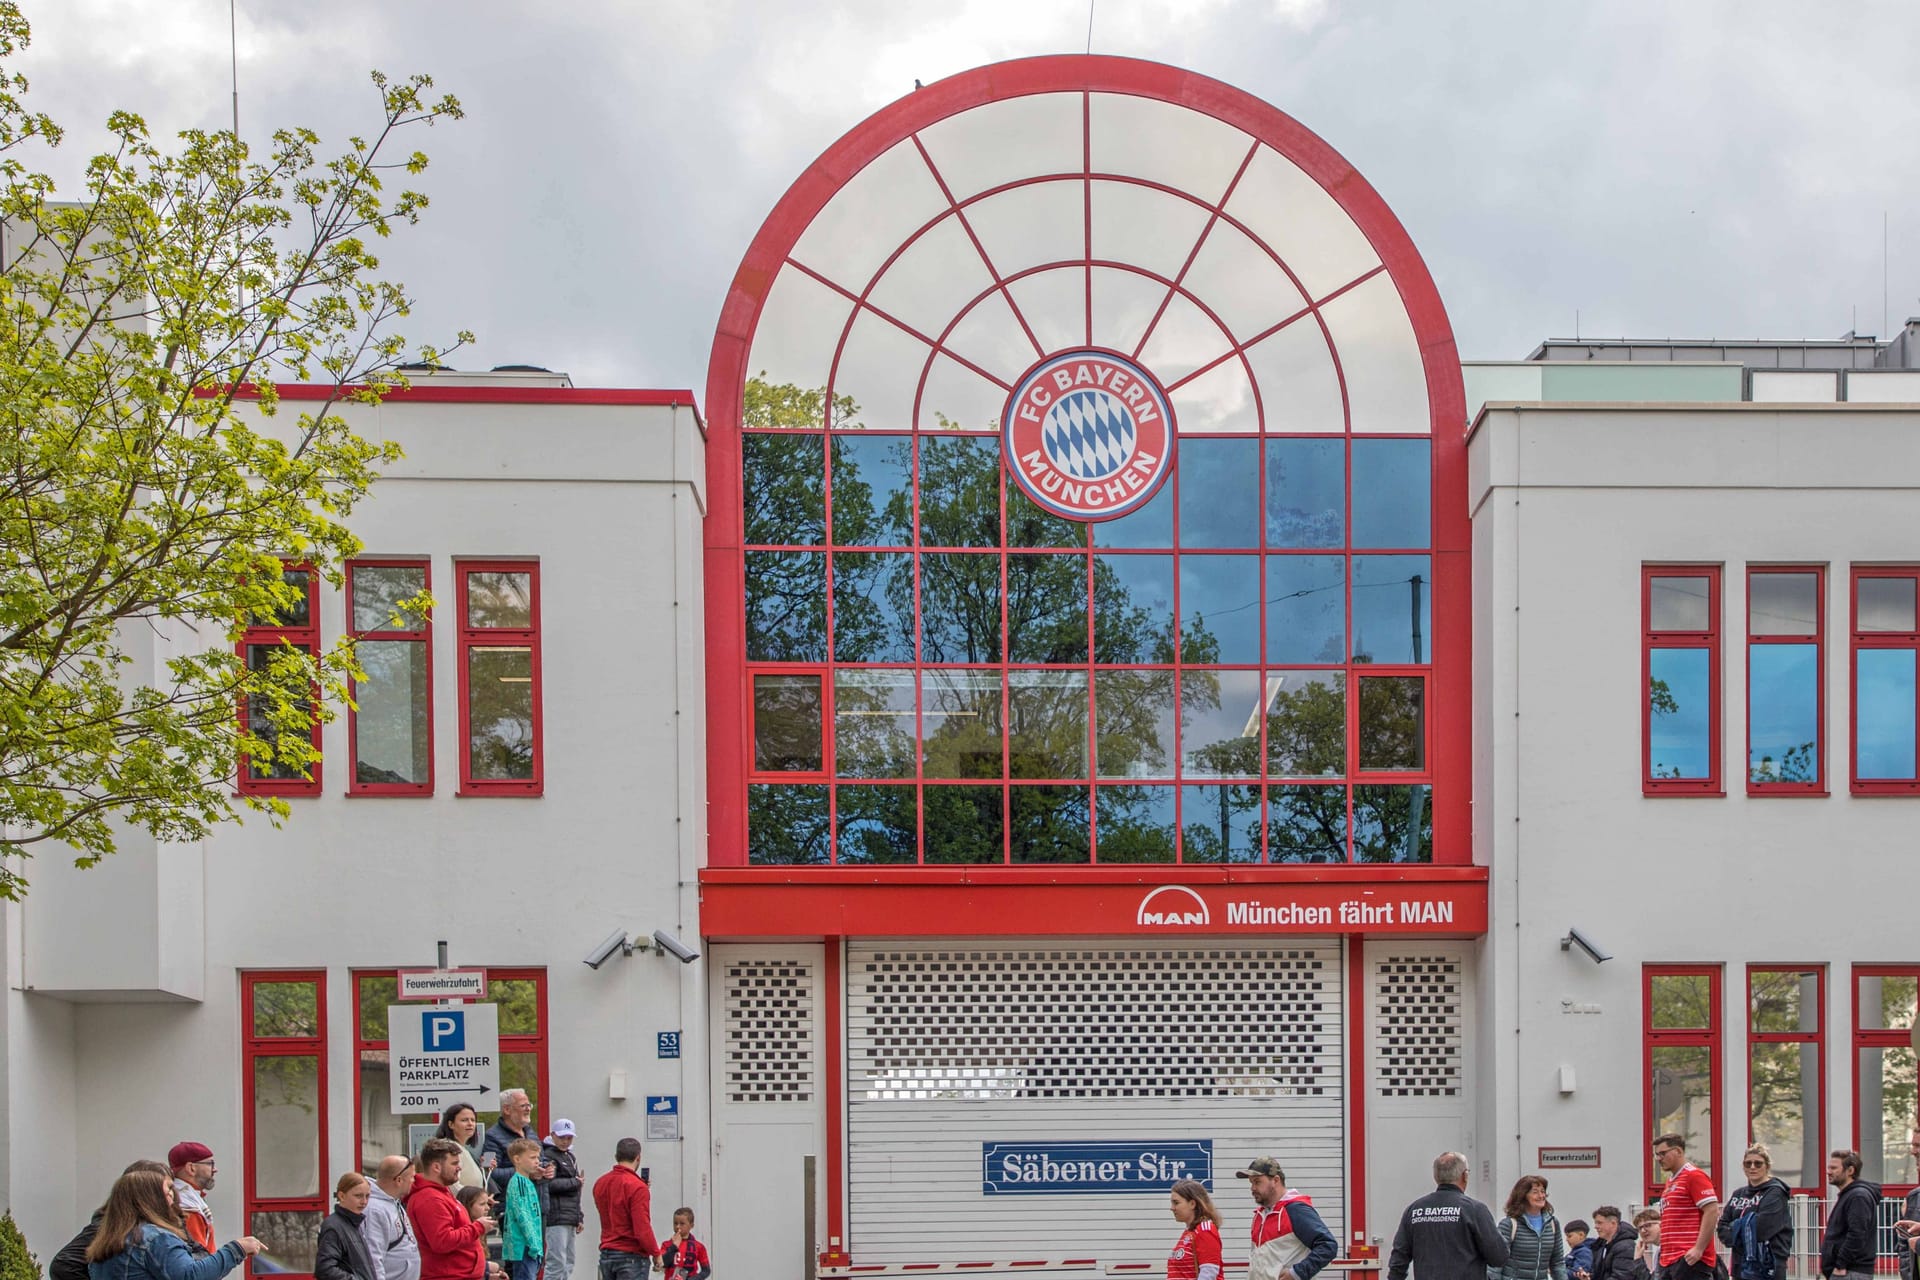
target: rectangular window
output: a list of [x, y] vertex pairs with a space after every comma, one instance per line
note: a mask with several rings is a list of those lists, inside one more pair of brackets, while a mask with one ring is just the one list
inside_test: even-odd
[[1920, 612], [1917, 607], [1920, 567], [1855, 567], [1852, 571], [1851, 644], [1852, 692], [1851, 790], [1855, 794], [1920, 794], [1920, 776], [1915, 767], [1920, 751]]
[[1817, 566], [1748, 568], [1748, 793], [1822, 795], [1826, 790], [1824, 763], [1824, 569]]
[[[384, 1156], [395, 1154], [415, 1155], [437, 1126], [440, 1116], [427, 1112], [395, 1116], [389, 1087], [388, 1008], [398, 1004], [395, 970], [359, 970], [353, 974], [356, 1081], [354, 1131], [359, 1170], [371, 1178]], [[488, 968], [488, 1001], [497, 1005], [501, 1055], [501, 1089], [525, 1088], [534, 1103], [534, 1126], [541, 1127], [553, 1118], [541, 1110], [548, 1080], [546, 970]], [[481, 1112], [482, 1129], [498, 1120], [498, 1112]], [[422, 1001], [408, 1007], [425, 1008]]]
[[1900, 1195], [1920, 1181], [1920, 1173], [1907, 1145], [1910, 1131], [1920, 1123], [1920, 1107], [1916, 1107], [1916, 1057], [1911, 1036], [1920, 988], [1920, 966], [1857, 966], [1853, 967], [1854, 1083], [1854, 1130], [1863, 1163], [1862, 1178], [1882, 1183], [1886, 1195]]
[[1763, 1142], [1771, 1152], [1772, 1172], [1801, 1194], [1824, 1194], [1825, 1127], [1824, 970], [1817, 967], [1787, 968], [1750, 967], [1748, 971], [1748, 1142]]
[[[319, 640], [318, 576], [307, 565], [289, 565], [283, 569], [283, 581], [297, 592], [294, 600], [275, 614], [249, 617], [237, 648], [250, 672], [270, 672], [294, 649], [317, 659]], [[321, 791], [321, 765], [316, 757], [309, 767], [279, 758], [258, 760], [244, 752], [240, 758], [237, 785], [242, 794], [293, 795], [318, 795]], [[275, 724], [274, 707], [264, 698], [242, 698], [240, 712], [243, 729], [257, 738], [277, 746], [285, 729]], [[306, 698], [291, 698], [289, 706], [310, 714], [317, 689]], [[320, 723], [314, 719], [308, 732], [315, 752], [320, 746]]]
[[456, 605], [459, 629], [458, 663], [461, 793], [476, 795], [540, 795], [543, 787], [539, 572], [534, 561], [456, 561]]
[[1643, 791], [1647, 794], [1721, 795], [1720, 624], [1720, 566], [1647, 566], [1643, 567]]
[[1648, 1201], [1656, 1199], [1667, 1176], [1651, 1158], [1652, 1139], [1670, 1132], [1684, 1136], [1689, 1158], [1712, 1177], [1721, 1141], [1719, 1086], [1722, 1053], [1720, 975], [1719, 966], [1651, 965], [1643, 969], [1643, 1060], [1645, 1135], [1639, 1157], [1647, 1175]]
[[[826, 769], [826, 695], [824, 675], [820, 670], [796, 671], [757, 671], [750, 676], [753, 754], [752, 771], [755, 775], [824, 776]], [[912, 710], [910, 689], [907, 708], [909, 724]]]
[[350, 795], [428, 795], [433, 791], [431, 617], [423, 612], [402, 612], [400, 605], [424, 595], [430, 589], [430, 564], [424, 560], [362, 560], [348, 564], [346, 609], [356, 657], [367, 678], [353, 682], [354, 705], [349, 711]]
[[324, 970], [294, 972], [265, 971], [241, 973], [244, 1149], [243, 1156], [246, 1231], [262, 1239], [278, 1268], [299, 1275], [313, 1274], [318, 1228], [327, 1211], [332, 1182], [325, 1141], [327, 1130], [327, 1032]]

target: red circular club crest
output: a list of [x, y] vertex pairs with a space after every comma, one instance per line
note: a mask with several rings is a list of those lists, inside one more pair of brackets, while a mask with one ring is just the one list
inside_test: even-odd
[[1016, 383], [1002, 416], [1003, 446], [1007, 470], [1021, 489], [1044, 510], [1077, 521], [1103, 521], [1135, 511], [1152, 497], [1172, 469], [1175, 428], [1168, 397], [1156, 380], [1136, 363], [1113, 352], [1088, 348], [1056, 353], [1037, 364]]

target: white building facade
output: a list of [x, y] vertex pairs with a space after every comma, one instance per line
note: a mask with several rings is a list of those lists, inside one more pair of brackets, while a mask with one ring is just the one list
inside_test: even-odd
[[[724, 1272], [799, 1276], [808, 1242], [823, 1266], [1164, 1257], [1166, 1186], [1199, 1175], [1228, 1209], [1230, 1260], [1246, 1219], [1233, 1169], [1272, 1154], [1323, 1211], [1350, 1270], [1374, 1270], [1439, 1151], [1465, 1151], [1484, 1199], [1544, 1170], [1564, 1219], [1654, 1194], [1649, 1137], [1674, 1128], [1723, 1184], [1756, 1136], [1791, 1183], [1817, 1193], [1824, 1150], [1855, 1145], [1890, 1189], [1913, 1185], [1915, 945], [1908, 929], [1920, 643], [1920, 324], [1890, 343], [1546, 344], [1530, 361], [1464, 367], [1414, 242], [1360, 175], [1298, 121], [1203, 76], [1115, 58], [1047, 58], [967, 72], [879, 112], [802, 174], [750, 248], [723, 307], [701, 417], [689, 392], [578, 390], [552, 374], [436, 375], [355, 420], [407, 454], [355, 516], [366, 551], [343, 590], [316, 583], [307, 618], [248, 640], [326, 643], [357, 623], [390, 682], [323, 731], [319, 778], [269, 780], [295, 811], [282, 830], [255, 818], [194, 848], [128, 845], [86, 873], [37, 859], [30, 899], [4, 912], [0, 1195], [47, 1257], [126, 1163], [191, 1137], [215, 1149], [222, 1234], [250, 1227], [297, 1273], [336, 1174], [417, 1146], [426, 1115], [393, 1113], [384, 1016], [401, 968], [484, 968], [511, 1083], [535, 1093], [537, 1126], [572, 1118], [590, 1176], [622, 1135], [645, 1137], [656, 1213], [693, 1206]], [[1019, 407], [1062, 372], [1082, 418], [1024, 436]], [[427, 630], [386, 632], [372, 603], [424, 584], [438, 602]], [[685, 964], [645, 943], [659, 929], [701, 953]]]

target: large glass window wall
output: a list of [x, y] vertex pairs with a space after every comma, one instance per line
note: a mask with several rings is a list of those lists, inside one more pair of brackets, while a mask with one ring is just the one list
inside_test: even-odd
[[[1433, 860], [1430, 736], [1432, 589], [1430, 441], [1424, 436], [1220, 435], [1181, 439], [1174, 474], [1147, 507], [1116, 521], [1079, 525], [1040, 512], [1005, 476], [997, 433], [877, 431], [749, 430], [743, 452], [747, 511], [745, 633], [757, 707], [749, 813], [749, 861], [760, 864], [1410, 863]], [[805, 715], [776, 715], [767, 690], [805, 692]]]

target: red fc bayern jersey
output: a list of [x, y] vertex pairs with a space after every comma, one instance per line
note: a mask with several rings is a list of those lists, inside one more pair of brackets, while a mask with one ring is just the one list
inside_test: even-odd
[[1183, 1232], [1169, 1258], [1167, 1272], [1167, 1280], [1197, 1280], [1200, 1265], [1209, 1263], [1219, 1266], [1222, 1262], [1222, 1248], [1218, 1230], [1212, 1222], [1203, 1220]]
[[[1705, 1208], [1719, 1199], [1708, 1176], [1689, 1161], [1667, 1181], [1662, 1191], [1661, 1206], [1660, 1266], [1666, 1267], [1685, 1256], [1697, 1243]], [[1710, 1236], [1701, 1262], [1711, 1268], [1716, 1260], [1715, 1242]]]

